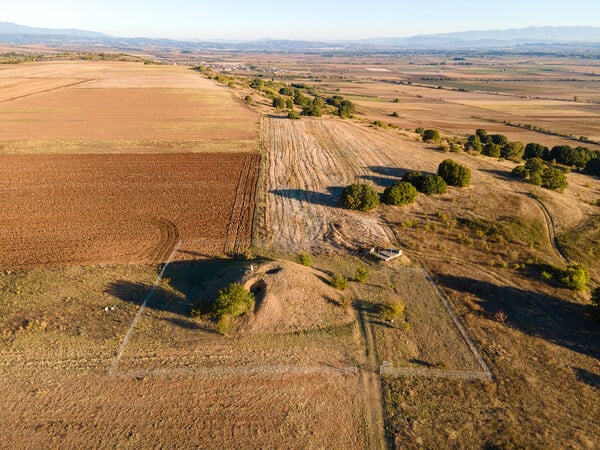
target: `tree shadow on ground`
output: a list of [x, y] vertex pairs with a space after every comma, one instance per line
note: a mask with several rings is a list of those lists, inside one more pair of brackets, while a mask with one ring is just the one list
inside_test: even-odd
[[183, 328], [194, 328], [197, 326], [191, 318], [193, 309], [197, 308], [202, 312], [207, 312], [219, 290], [232, 282], [240, 279], [251, 262], [225, 259], [212, 259], [207, 260], [171, 262], [164, 271], [162, 281], [157, 286], [124, 280], [116, 281], [107, 286], [104, 292], [124, 301], [140, 305], [147, 299], [146, 307], [151, 310], [168, 312], [180, 316], [176, 318], [161, 318]]
[[574, 368], [575, 373], [578, 379], [583, 382], [594, 388], [600, 390], [600, 375], [594, 373], [585, 369], [581, 368]]
[[503, 312], [507, 315], [506, 324], [532, 336], [536, 336], [579, 353], [596, 358], [600, 358], [600, 349], [598, 345], [600, 334], [596, 322], [589, 314], [589, 309], [584, 305], [573, 303], [557, 297], [545, 294], [532, 292], [507, 286], [499, 286], [485, 281], [462, 277], [443, 275], [437, 277], [440, 285], [458, 292], [467, 292], [477, 297], [484, 310], [484, 315], [492, 321], [496, 313]]
[[329, 187], [326, 193], [313, 191], [304, 189], [276, 189], [269, 191], [272, 194], [285, 198], [313, 204], [331, 207], [340, 207], [339, 203], [339, 199], [344, 187]]
[[515, 182], [521, 181], [526, 183], [526, 180], [522, 179], [519, 178], [512, 175], [511, 171], [494, 169], [480, 169], [481, 172], [486, 173], [487, 173], [496, 177], [505, 180]]
[[359, 178], [366, 181], [369, 181], [378, 186], [383, 187], [388, 187], [400, 180], [397, 178], [388, 177], [373, 175], [360, 175]]
[[384, 166], [368, 166], [368, 169], [375, 174], [393, 178], [399, 178], [403, 177], [405, 173], [409, 171], [408, 169], [404, 169], [400, 168]]

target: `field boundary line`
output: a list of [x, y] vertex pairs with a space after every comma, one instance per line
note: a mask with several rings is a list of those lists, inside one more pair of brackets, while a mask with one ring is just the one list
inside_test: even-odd
[[456, 314], [454, 310], [446, 298], [442, 293], [428, 270], [423, 267], [423, 270], [428, 280], [434, 288], [439, 297], [445, 306], [449, 314], [466, 343], [481, 367], [483, 372], [488, 376], [491, 382], [492, 376], [491, 371], [481, 355]]
[[0, 103], [4, 103], [36, 95], [50, 92], [62, 89], [68, 88], [93, 81], [96, 79], [86, 79], [64, 85], [58, 86], [51, 88], [39, 91], [10, 98], [2, 100], [0, 100]]
[[108, 373], [112, 378], [114, 376], [120, 359], [130, 339], [134, 329], [142, 314], [148, 302], [152, 297], [162, 279], [167, 268], [177, 251], [182, 241], [180, 240], [175, 245], [169, 257], [163, 266], [153, 286], [146, 296], [142, 304], [138, 310], [125, 336], [122, 341], [120, 346], [109, 368]]
[[491, 381], [492, 377], [490, 372], [482, 371], [467, 371], [455, 370], [437, 369], [415, 368], [397, 368], [385, 364], [380, 366], [380, 375], [385, 376], [407, 376], [436, 378], [457, 379]]

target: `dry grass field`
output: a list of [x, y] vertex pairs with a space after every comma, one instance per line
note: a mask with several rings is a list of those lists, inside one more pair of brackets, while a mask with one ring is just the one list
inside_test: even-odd
[[137, 63], [105, 62], [49, 62], [0, 67], [0, 116], [2, 120], [0, 131], [0, 152], [6, 153], [148, 153], [220, 151], [255, 151], [258, 126], [258, 117], [234, 99], [230, 91], [199, 76], [189, 68], [168, 66], [147, 66]]

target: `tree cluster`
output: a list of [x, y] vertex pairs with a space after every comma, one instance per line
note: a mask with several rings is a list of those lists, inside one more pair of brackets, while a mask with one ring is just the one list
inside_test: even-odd
[[403, 176], [402, 181], [412, 184], [418, 191], [427, 195], [444, 194], [447, 190], [447, 184], [441, 176], [429, 174], [423, 174], [420, 172], [416, 172], [408, 172]]
[[517, 141], [511, 143], [507, 137], [501, 134], [489, 134], [483, 129], [477, 129], [475, 133], [469, 136], [464, 146], [464, 151], [471, 152], [480, 153], [487, 156], [496, 157], [500, 157], [517, 162], [521, 161], [524, 154], [525, 149], [522, 143]]
[[350, 101], [345, 99], [340, 96], [336, 95], [326, 99], [326, 104], [333, 106], [336, 111], [337, 115], [342, 118], [346, 118], [350, 117], [353, 112], [354, 112], [355, 108], [354, 104]]
[[513, 176], [526, 180], [538, 186], [548, 189], [563, 192], [568, 185], [568, 183], [564, 171], [559, 168], [553, 167], [539, 158], [532, 158], [527, 160], [525, 164], [515, 167], [512, 172]]

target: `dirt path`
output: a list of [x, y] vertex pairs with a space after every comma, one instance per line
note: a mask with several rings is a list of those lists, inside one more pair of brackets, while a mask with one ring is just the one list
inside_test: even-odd
[[[368, 430], [369, 444], [369, 448], [384, 449], [389, 447], [385, 437], [383, 399], [381, 380], [376, 352], [376, 346], [370, 323], [364, 311], [358, 311], [358, 318], [364, 343], [363, 347], [364, 351], [363, 359], [364, 361], [359, 372], [360, 383], [362, 387], [364, 411], [366, 423]], [[358, 298], [358, 294], [353, 288], [353, 295]]]
[[543, 203], [532, 194], [525, 194], [528, 198], [532, 199], [535, 204], [539, 207], [542, 212], [544, 216], [549, 238], [550, 243], [557, 258], [565, 265], [569, 264], [569, 259], [562, 250], [559, 242], [556, 235], [556, 228], [553, 219], [548, 210]]

